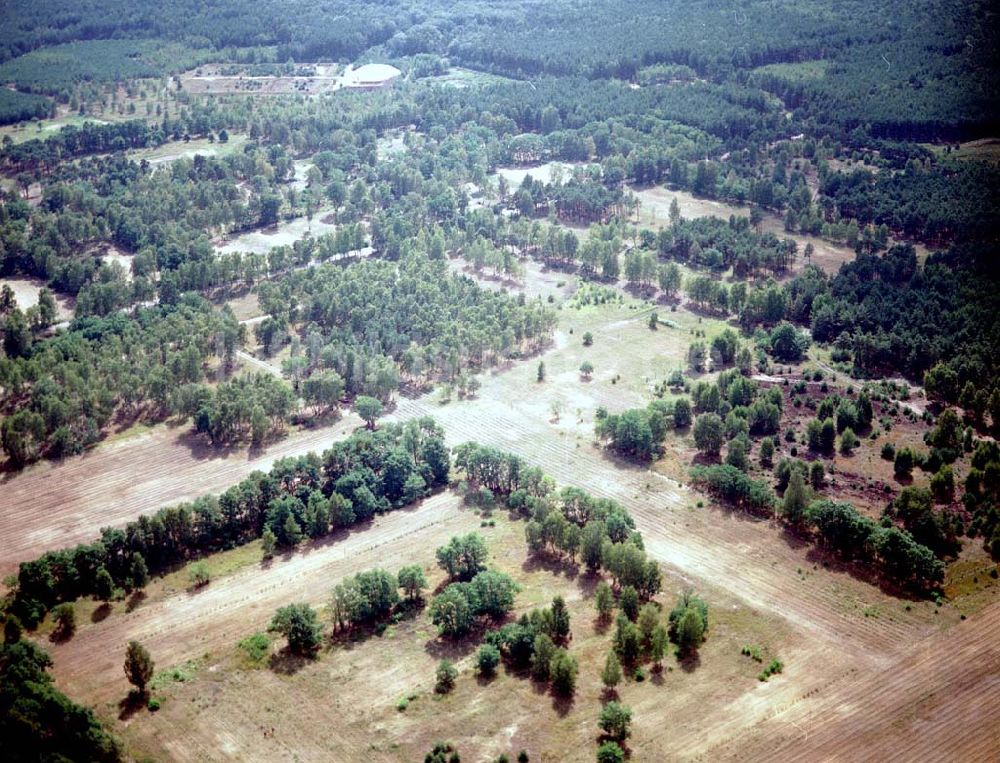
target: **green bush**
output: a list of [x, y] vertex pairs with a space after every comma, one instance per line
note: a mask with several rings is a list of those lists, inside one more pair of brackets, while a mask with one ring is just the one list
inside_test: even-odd
[[453, 663], [447, 659], [442, 659], [436, 671], [436, 676], [435, 691], [440, 694], [447, 694], [453, 689], [458, 676], [458, 672]]

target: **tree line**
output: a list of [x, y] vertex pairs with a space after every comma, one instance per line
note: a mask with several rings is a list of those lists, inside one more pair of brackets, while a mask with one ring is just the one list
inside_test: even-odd
[[400, 425], [387, 425], [376, 431], [361, 430], [322, 453], [279, 460], [268, 473], [256, 472], [218, 496], [203, 497], [192, 503], [168, 507], [129, 523], [123, 528], [104, 528], [96, 542], [49, 553], [20, 565], [17, 588], [8, 611], [33, 628], [53, 605], [88, 595], [110, 600], [116, 589], [144, 588], [150, 574], [160, 574], [189, 559], [269, 535], [276, 548], [292, 548], [306, 536], [316, 538], [408, 503], [447, 483], [451, 461], [440, 427], [429, 417]]

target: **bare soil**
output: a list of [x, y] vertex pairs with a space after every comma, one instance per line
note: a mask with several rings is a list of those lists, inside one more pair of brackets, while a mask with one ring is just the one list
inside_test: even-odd
[[[0, 279], [0, 286], [9, 285], [14, 292], [18, 306], [23, 311], [30, 307], [38, 304], [39, 290], [46, 287], [46, 282], [36, 278], [26, 278], [6, 277]], [[56, 300], [57, 310], [57, 321], [72, 318], [75, 301], [73, 298], [53, 292]]]

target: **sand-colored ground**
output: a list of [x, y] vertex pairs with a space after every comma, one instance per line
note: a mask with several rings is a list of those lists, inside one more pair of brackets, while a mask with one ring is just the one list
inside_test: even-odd
[[[10, 286], [14, 293], [17, 301], [18, 307], [23, 311], [38, 304], [39, 290], [46, 287], [45, 281], [36, 278], [9, 277], [0, 279], [0, 288], [4, 285]], [[57, 308], [56, 314], [58, 320], [64, 320], [72, 317], [75, 300], [54, 292]]]
[[317, 212], [311, 220], [301, 217], [282, 222], [270, 228], [255, 230], [230, 238], [215, 246], [216, 252], [220, 254], [237, 253], [249, 253], [264, 254], [274, 247], [291, 245], [308, 234], [314, 237], [335, 232], [337, 225], [331, 222], [324, 222], [325, 212]]

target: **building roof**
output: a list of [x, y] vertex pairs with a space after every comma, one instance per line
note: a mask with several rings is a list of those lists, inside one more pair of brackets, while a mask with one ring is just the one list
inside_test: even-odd
[[382, 82], [390, 80], [400, 76], [402, 72], [395, 67], [387, 64], [366, 64], [354, 70], [351, 74], [351, 81], [354, 83], [361, 83]]

